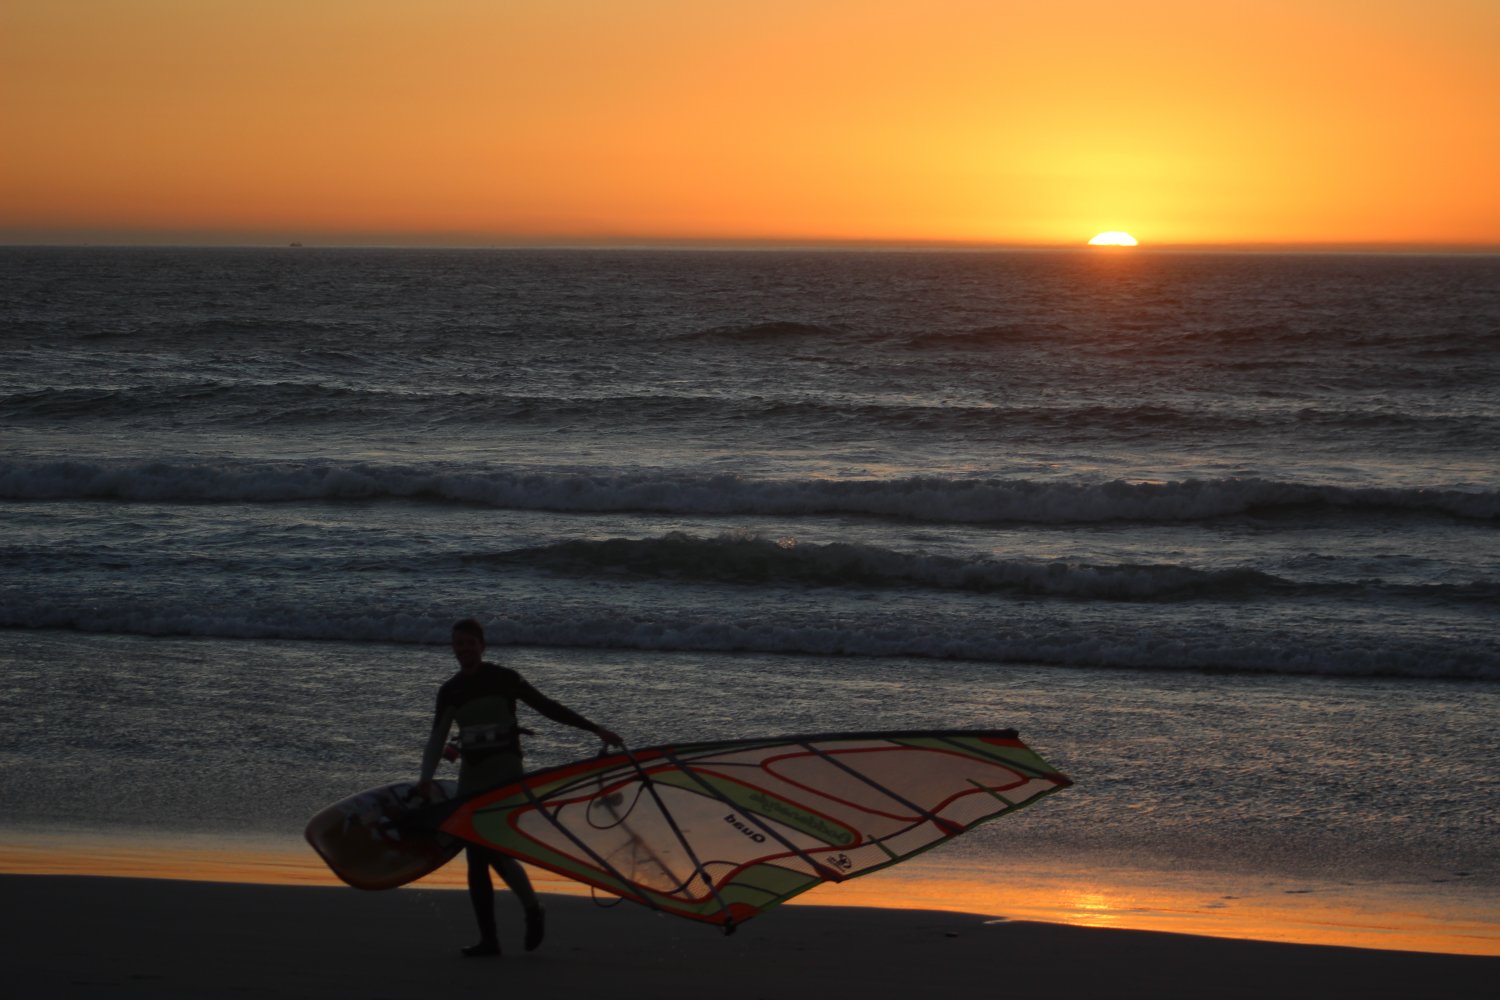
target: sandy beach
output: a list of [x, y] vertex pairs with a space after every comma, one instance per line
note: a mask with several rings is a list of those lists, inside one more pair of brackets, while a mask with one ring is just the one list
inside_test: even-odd
[[549, 896], [549, 938], [537, 953], [521, 952], [519, 918], [503, 895], [498, 901], [506, 954], [499, 960], [464, 960], [456, 952], [473, 935], [467, 904], [461, 893], [423, 888], [368, 894], [346, 889], [91, 877], [2, 876], [0, 885], [0, 955], [12, 996], [78, 997], [237, 996], [393, 998], [459, 995], [492, 988], [527, 996], [572, 995], [622, 998], [709, 994], [722, 998], [768, 998], [801, 995], [896, 998], [941, 988], [944, 992], [1055, 998], [1107, 995], [1118, 998], [1225, 997], [1490, 997], [1500, 959], [1223, 940], [1147, 932], [1077, 928], [949, 913], [822, 907], [784, 907], [729, 936], [628, 905], [602, 908], [585, 899]]

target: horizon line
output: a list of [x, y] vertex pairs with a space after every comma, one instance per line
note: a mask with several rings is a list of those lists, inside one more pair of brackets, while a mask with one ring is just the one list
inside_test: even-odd
[[0, 248], [312, 249], [670, 251], [752, 250], [775, 251], [916, 251], [1025, 252], [1084, 251], [1114, 255], [1159, 252], [1408, 254], [1417, 255], [1500, 255], [1500, 243], [1470, 243], [1403, 241], [1221, 241], [1142, 243], [1135, 247], [1091, 246], [1083, 239], [1076, 242], [869, 238], [855, 239], [723, 237], [670, 238], [664, 237], [616, 237], [507, 239], [448, 234], [381, 234], [363, 240], [341, 234], [323, 236], [227, 234], [198, 236], [185, 232], [121, 239], [114, 234], [101, 234], [101, 239], [51, 238], [34, 233], [14, 239], [0, 234]]

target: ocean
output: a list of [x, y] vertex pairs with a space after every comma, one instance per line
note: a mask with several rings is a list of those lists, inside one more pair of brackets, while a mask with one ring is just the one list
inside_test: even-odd
[[[1495, 954], [1500, 944], [1500, 257], [1129, 252], [927, 252], [0, 247], [0, 840], [37, 845], [88, 832], [152, 840], [255, 836], [297, 850], [302, 821], [330, 800], [415, 773], [455, 618], [482, 619], [495, 657], [633, 743], [870, 729], [1012, 727], [1078, 784], [908, 865], [935, 884], [958, 878], [1000, 915], [1017, 884], [1056, 891], [1056, 918], [1135, 926], [1174, 907], [1087, 898], [1089, 881], [1154, 891], [1171, 884], [1209, 922], [1251, 898], [1288, 929], [1317, 897], [1403, 914]], [[528, 760], [539, 767], [594, 753], [596, 740], [537, 719]]]

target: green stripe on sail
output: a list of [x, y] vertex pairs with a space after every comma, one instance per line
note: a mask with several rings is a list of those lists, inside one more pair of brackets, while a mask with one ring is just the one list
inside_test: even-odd
[[761, 863], [752, 866], [737, 875], [732, 881], [721, 887], [721, 894], [728, 903], [741, 903], [758, 908], [762, 908], [800, 893], [820, 884], [823, 880], [803, 872], [797, 872], [771, 863]]
[[1025, 746], [1003, 746], [972, 737], [939, 737], [894, 738], [891, 742], [900, 746], [934, 750], [950, 753], [960, 752], [989, 763], [998, 763], [1018, 769], [1028, 775], [1041, 777], [1059, 775], [1058, 771], [1050, 765], [1036, 752]]
[[725, 801], [739, 808], [818, 839], [831, 846], [846, 846], [858, 840], [856, 833], [842, 824], [816, 814], [782, 798], [770, 795], [759, 789], [718, 777], [710, 772], [698, 771], [696, 778], [674, 770], [652, 774], [653, 781], [707, 797], [703, 784], [709, 785]]

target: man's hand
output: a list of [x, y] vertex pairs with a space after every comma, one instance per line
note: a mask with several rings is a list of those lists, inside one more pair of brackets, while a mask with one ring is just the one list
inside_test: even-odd
[[432, 797], [434, 783], [431, 779], [418, 782], [416, 788], [417, 794], [423, 798], [430, 800]]

